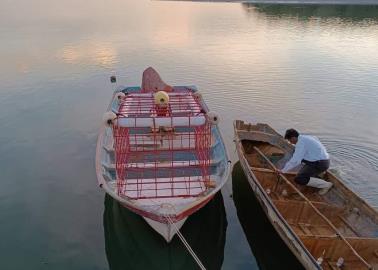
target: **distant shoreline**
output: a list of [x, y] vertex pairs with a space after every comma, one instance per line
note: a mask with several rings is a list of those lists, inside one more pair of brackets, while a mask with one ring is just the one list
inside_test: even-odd
[[284, 4], [291, 5], [365, 5], [367, 6], [378, 5], [378, 0], [161, 0], [164, 1], [175, 1], [180, 2], [178, 1], [195, 2], [213, 2], [236, 3], [240, 3], [261, 4], [271, 4], [286, 5]]

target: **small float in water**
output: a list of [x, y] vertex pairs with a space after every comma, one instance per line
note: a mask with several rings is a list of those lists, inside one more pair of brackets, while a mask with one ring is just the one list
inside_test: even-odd
[[190, 215], [208, 203], [227, 181], [230, 173], [230, 164], [220, 131], [217, 125], [220, 118], [214, 113], [210, 112], [198, 91], [192, 86], [178, 86], [172, 87], [164, 83], [157, 72], [153, 68], [148, 68], [143, 72], [142, 87], [123, 87], [114, 93], [108, 110], [104, 115], [104, 122], [98, 138], [96, 157], [96, 169], [99, 185], [111, 196], [118, 201], [125, 207], [144, 218], [150, 226], [170, 242], [175, 234], [181, 227]]
[[281, 168], [290, 157], [294, 148], [285, 139], [267, 124], [249, 124], [237, 119], [234, 123], [235, 141], [241, 165], [256, 196], [263, 209], [273, 226], [289, 248], [306, 269], [342, 269], [346, 270], [363, 269], [378, 269], [378, 212], [343, 184], [341, 180], [329, 170], [321, 177], [333, 183], [333, 188], [326, 194], [322, 196], [318, 194], [318, 190], [310, 187], [296, 185], [294, 181], [295, 174], [291, 173], [279, 174], [276, 168]]

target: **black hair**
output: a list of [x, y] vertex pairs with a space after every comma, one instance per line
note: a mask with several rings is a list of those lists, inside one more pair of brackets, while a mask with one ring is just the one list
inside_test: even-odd
[[294, 129], [290, 129], [286, 130], [286, 132], [284, 138], [288, 140], [293, 137], [294, 137], [298, 138], [299, 134], [298, 131], [297, 131]]

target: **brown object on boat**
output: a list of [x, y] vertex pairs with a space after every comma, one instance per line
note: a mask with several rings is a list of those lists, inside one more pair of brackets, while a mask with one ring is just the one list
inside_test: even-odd
[[151, 67], [149, 67], [143, 72], [142, 81], [142, 85], [141, 87], [144, 92], [155, 92], [162, 91], [169, 92], [173, 90], [173, 88], [169, 85], [164, 82], [161, 78], [157, 71]]
[[216, 181], [212, 180], [207, 181], [205, 182], [205, 186], [208, 188], [215, 188], [216, 186]]
[[234, 123], [235, 142], [242, 167], [257, 198], [272, 224], [282, 239], [306, 269], [341, 269], [345, 270], [368, 269], [378, 269], [378, 212], [347, 187], [343, 183], [338, 177], [329, 171], [324, 174], [322, 178], [333, 183], [334, 187], [324, 196], [320, 196], [315, 188], [297, 185], [294, 181], [295, 174], [291, 173], [286, 174], [278, 173], [277, 168], [281, 168], [292, 155], [294, 148], [279, 134], [267, 124], [248, 124], [236, 119]]

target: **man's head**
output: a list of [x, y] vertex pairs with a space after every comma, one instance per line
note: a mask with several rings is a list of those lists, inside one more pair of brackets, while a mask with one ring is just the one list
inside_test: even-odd
[[290, 143], [295, 144], [297, 143], [299, 134], [295, 129], [289, 129], [285, 131], [285, 136], [284, 138], [290, 142]]

